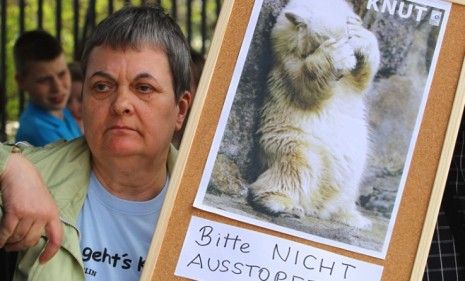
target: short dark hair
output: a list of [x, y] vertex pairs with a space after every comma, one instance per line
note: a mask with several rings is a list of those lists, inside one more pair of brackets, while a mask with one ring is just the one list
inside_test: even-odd
[[72, 82], [77, 81], [82, 82], [84, 81], [84, 77], [82, 71], [81, 65], [79, 62], [75, 61], [73, 62], [68, 63], [68, 68], [71, 76], [71, 80]]
[[98, 25], [85, 44], [81, 60], [84, 75], [86, 72], [89, 56], [93, 48], [104, 45], [114, 49], [120, 49], [124, 50], [130, 48], [137, 50], [145, 45], [161, 48], [167, 55], [173, 80], [175, 95], [177, 100], [183, 92], [190, 89], [191, 77], [190, 62], [191, 62], [188, 44], [180, 28], [172, 18], [164, 12], [162, 8], [158, 6], [151, 7], [147, 6], [141, 6], [139, 7], [126, 7], [112, 14], [101, 22]]
[[196, 88], [199, 83], [201, 76], [205, 63], [205, 59], [203, 55], [199, 52], [193, 49], [190, 50], [191, 54], [192, 63], [191, 67], [193, 81], [191, 81], [195, 86]]
[[14, 45], [14, 59], [16, 71], [18, 74], [23, 75], [26, 73], [28, 66], [26, 65], [30, 62], [43, 61], [50, 61], [56, 58], [63, 53], [63, 50], [60, 43], [57, 39], [47, 32], [39, 29], [25, 32], [17, 39]]

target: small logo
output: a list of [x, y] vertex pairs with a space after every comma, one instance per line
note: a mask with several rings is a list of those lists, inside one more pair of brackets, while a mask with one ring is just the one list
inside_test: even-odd
[[442, 12], [437, 10], [432, 10], [431, 16], [429, 20], [429, 23], [434, 26], [439, 26], [441, 22], [442, 16]]

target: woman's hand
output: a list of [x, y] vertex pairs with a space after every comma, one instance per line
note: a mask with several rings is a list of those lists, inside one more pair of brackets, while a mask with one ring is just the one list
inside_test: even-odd
[[3, 247], [8, 251], [20, 251], [36, 245], [42, 235], [47, 235], [47, 244], [39, 259], [40, 263], [44, 263], [51, 259], [60, 248], [63, 236], [63, 227], [59, 217], [59, 212], [37, 169], [23, 156], [17, 153], [12, 153], [9, 158], [4, 171], [0, 176], [0, 188], [3, 204], [2, 210], [3, 216], [0, 225], [0, 248]]

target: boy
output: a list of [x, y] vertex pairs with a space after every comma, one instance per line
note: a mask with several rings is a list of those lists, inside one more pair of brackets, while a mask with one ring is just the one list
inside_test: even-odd
[[17, 40], [14, 46], [14, 56], [16, 71], [15, 79], [16, 79], [19, 89], [27, 92], [30, 98], [29, 103], [20, 118], [20, 126], [16, 137], [16, 141], [26, 141], [35, 146], [42, 146], [61, 139], [70, 140], [75, 138], [81, 135], [78, 125], [66, 107], [67, 102], [70, 94], [71, 82], [69, 73], [61, 45], [55, 38], [48, 33], [42, 30], [36, 30], [23, 33]]

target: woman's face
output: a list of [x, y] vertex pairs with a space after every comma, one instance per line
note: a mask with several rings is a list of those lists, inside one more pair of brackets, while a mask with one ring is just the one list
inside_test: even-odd
[[161, 49], [146, 47], [139, 49], [116, 50], [106, 46], [98, 46], [92, 50], [89, 57], [83, 89], [83, 119], [85, 135], [94, 157], [118, 157], [133, 156], [150, 157], [150, 159], [167, 155], [171, 139], [175, 130], [179, 130], [185, 117], [190, 99], [190, 93], [186, 91], [176, 103], [173, 85], [173, 81], [167, 56]]

